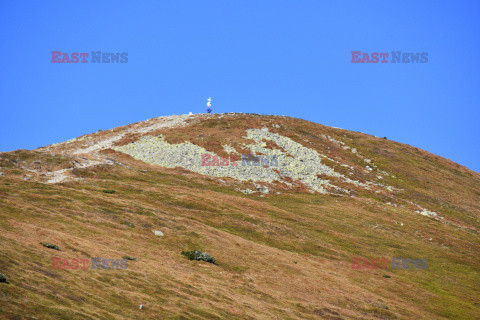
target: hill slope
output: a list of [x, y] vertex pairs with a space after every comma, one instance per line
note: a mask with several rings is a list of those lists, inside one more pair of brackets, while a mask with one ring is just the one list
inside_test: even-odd
[[[294, 118], [245, 114], [206, 114], [155, 118], [123, 127], [98, 132], [32, 151], [20, 150], [0, 154], [0, 272], [6, 275], [9, 283], [0, 283], [0, 316], [9, 319], [337, 319], [480, 319], [480, 262], [479, 253], [480, 207], [480, 175], [448, 160], [410, 146], [360, 133], [325, 126]], [[92, 257], [119, 259], [132, 256], [127, 269], [92, 269]], [[189, 260], [180, 252], [195, 249], [206, 251], [216, 259], [216, 264]], [[425, 264], [412, 269], [392, 269], [392, 259], [419, 259]], [[42, 246], [40, 242], [59, 245], [60, 251]], [[82, 261], [88, 261], [88, 268], [82, 269]], [[160, 231], [165, 235], [159, 238], [153, 231]]]

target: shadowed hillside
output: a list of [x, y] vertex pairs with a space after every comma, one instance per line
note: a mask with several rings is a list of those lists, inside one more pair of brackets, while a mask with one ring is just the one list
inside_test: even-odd
[[[0, 154], [0, 270], [8, 283], [0, 282], [0, 317], [8, 319], [471, 319], [480, 318], [480, 238], [480, 175], [451, 161], [416, 148], [389, 140], [287, 117], [241, 114], [165, 116], [87, 135], [32, 151], [20, 150]], [[206, 252], [215, 258], [215, 263], [188, 259], [184, 253], [191, 250]], [[128, 268], [113, 264], [109, 259], [126, 262]], [[392, 267], [392, 259], [402, 262], [399, 270]], [[92, 258], [103, 259], [96, 266]]]

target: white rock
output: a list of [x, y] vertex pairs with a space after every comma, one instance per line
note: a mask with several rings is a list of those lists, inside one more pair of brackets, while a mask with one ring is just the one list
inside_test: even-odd
[[163, 237], [164, 236], [163, 232], [156, 230], [154, 230], [153, 233], [158, 236], [161, 237]]
[[420, 212], [418, 212], [422, 215], [430, 217], [437, 217], [437, 213], [434, 212], [429, 210], [424, 209]]

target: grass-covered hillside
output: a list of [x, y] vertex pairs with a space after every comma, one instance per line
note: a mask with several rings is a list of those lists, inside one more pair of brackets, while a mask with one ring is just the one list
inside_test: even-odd
[[[243, 114], [164, 117], [91, 134], [66, 142], [31, 151], [21, 150], [0, 154], [0, 274], [0, 318], [12, 319], [480, 319], [480, 174], [428, 152], [386, 139], [321, 125], [294, 118]], [[203, 169], [199, 165], [202, 151], [219, 157], [276, 154], [280, 162], [277, 167], [261, 167], [237, 176], [236, 167]], [[392, 258], [427, 260], [428, 268], [392, 269]], [[254, 178], [267, 173], [276, 180]], [[101, 264], [92, 263], [92, 258], [102, 258]], [[385, 267], [376, 262], [389, 260]]]

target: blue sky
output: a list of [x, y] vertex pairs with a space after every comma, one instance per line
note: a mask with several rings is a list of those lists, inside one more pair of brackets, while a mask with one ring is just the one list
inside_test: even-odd
[[[447, 158], [480, 172], [480, 56], [480, 2], [476, 1], [288, 1], [199, 1], [91, 1], [71, 2], [2, 0], [0, 4], [1, 69], [0, 74], [0, 151], [36, 148], [89, 133], [164, 115], [205, 112], [206, 98], [212, 96], [214, 112], [245, 112], [291, 116], [350, 130], [364, 132], [415, 146]], [[51, 52], [55, 50], [66, 52], [128, 52], [128, 64], [51, 64]], [[367, 52], [428, 52], [428, 64], [352, 64], [351, 53], [356, 50]]]

